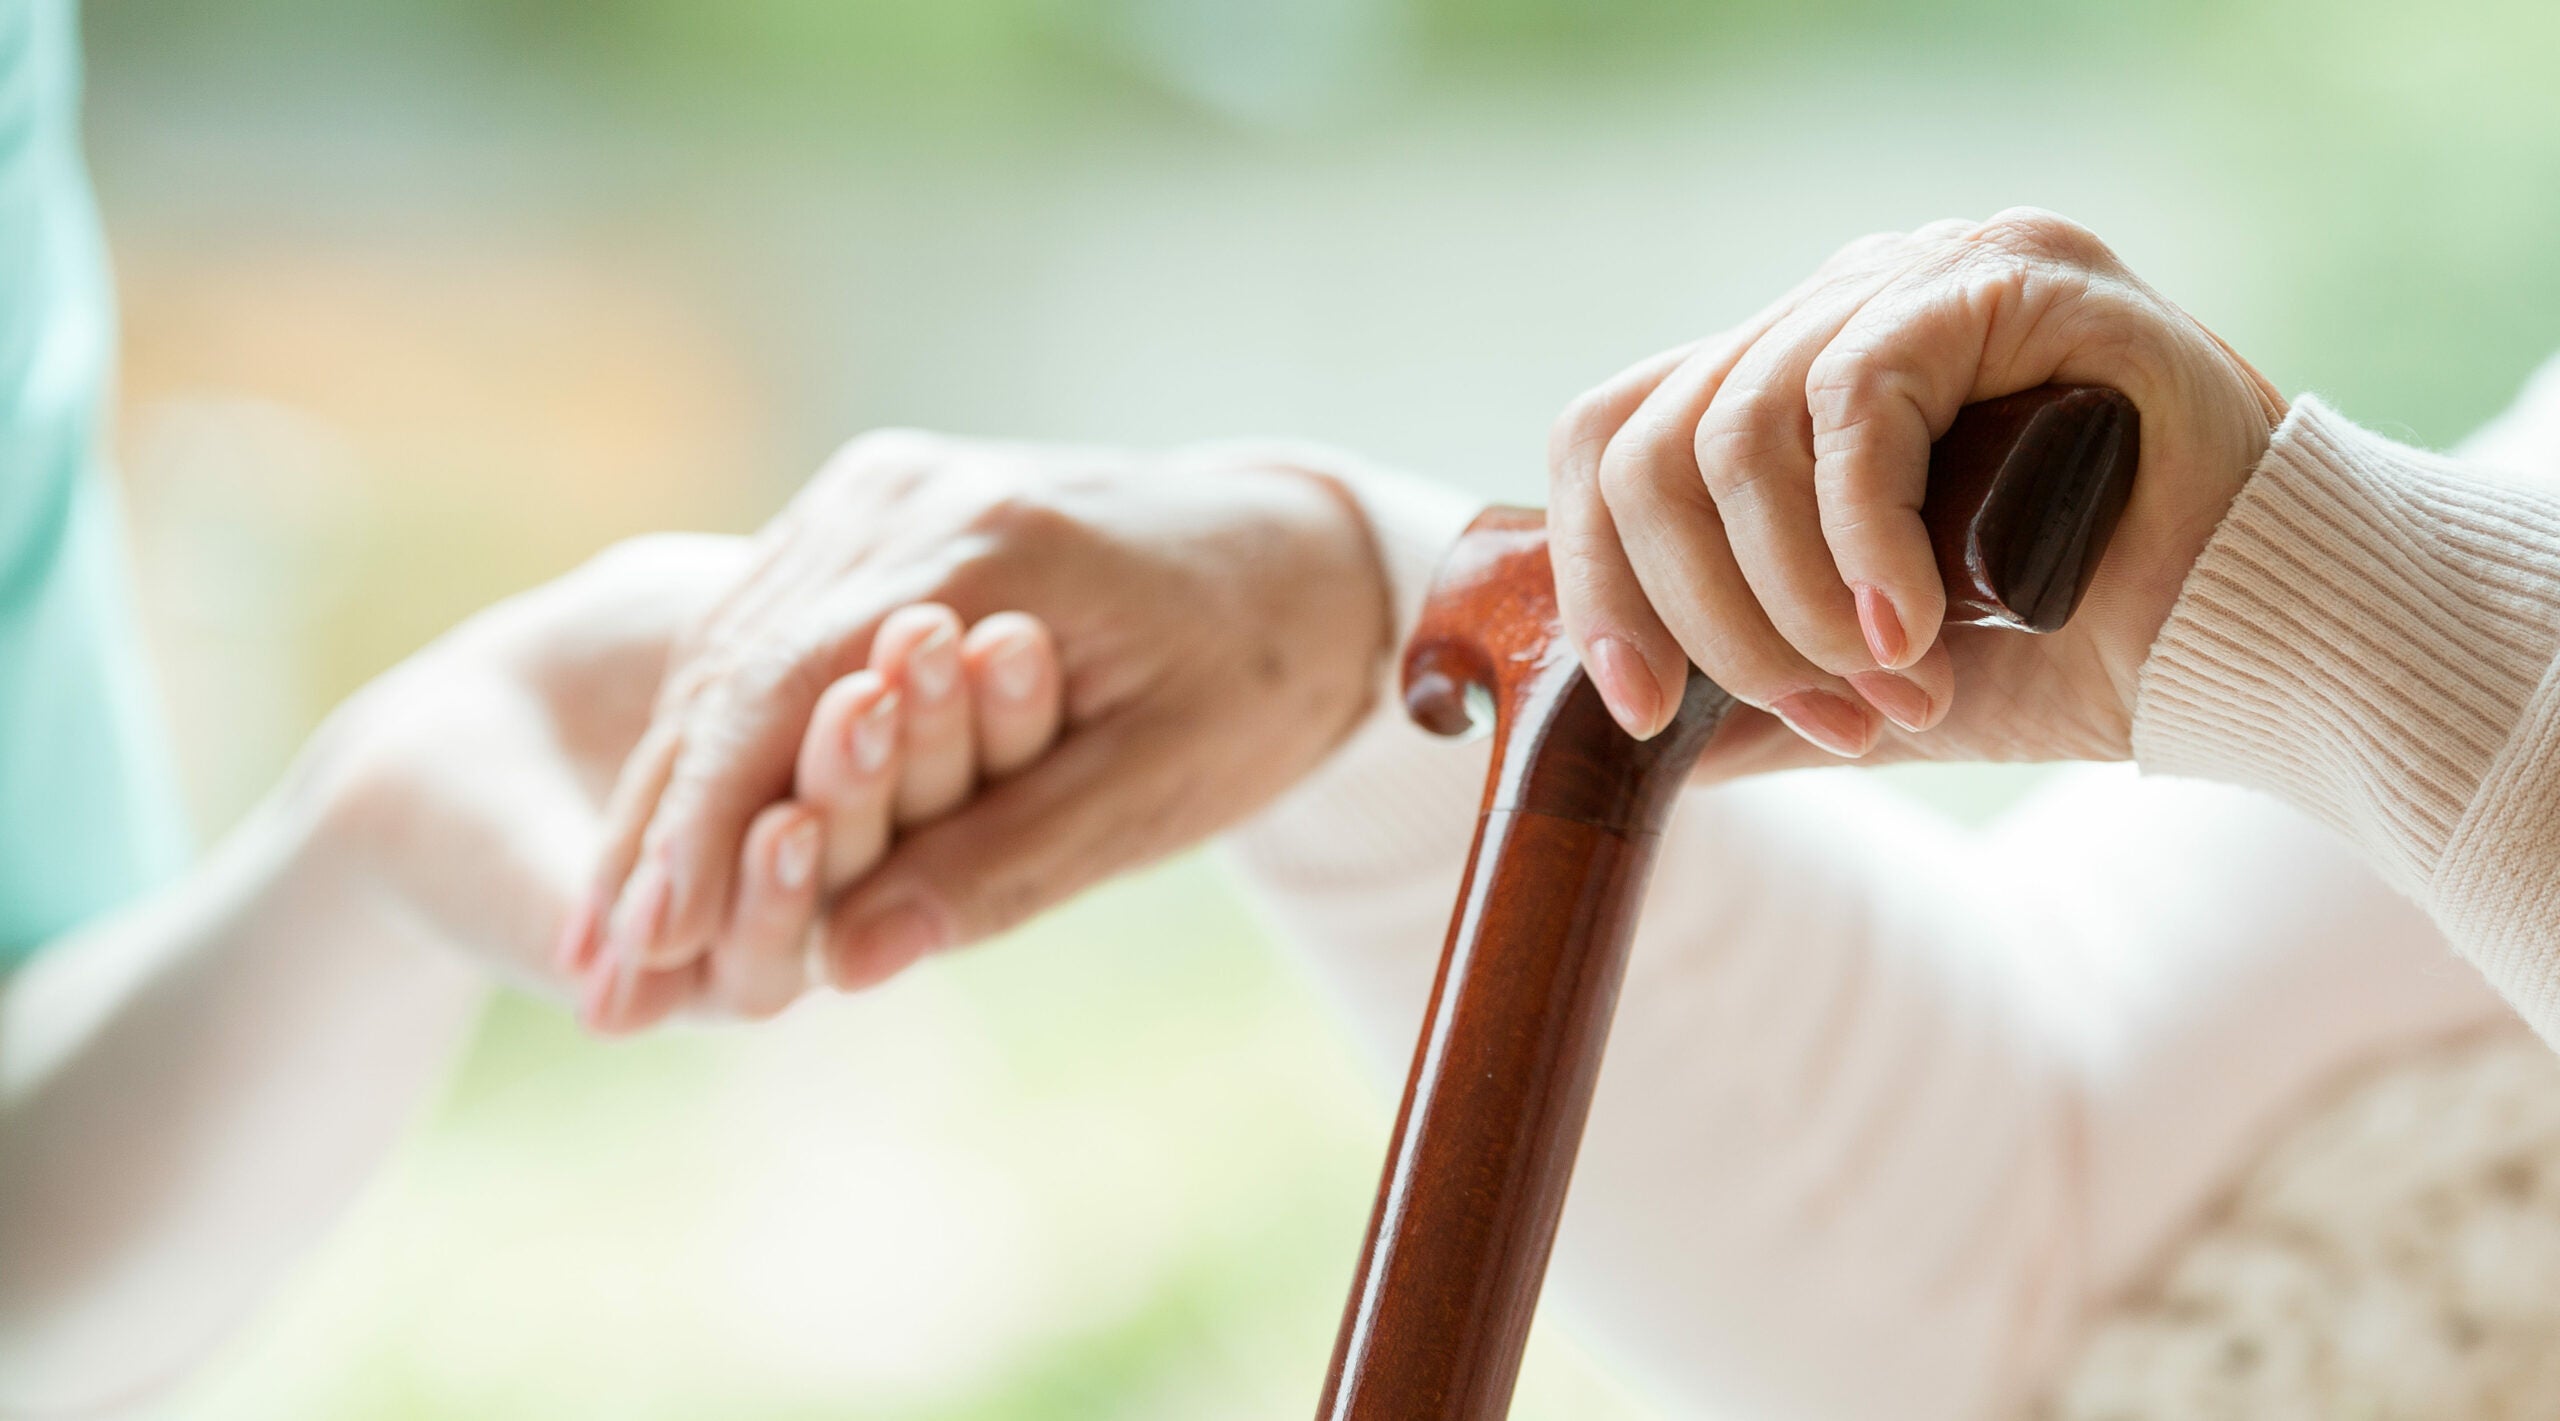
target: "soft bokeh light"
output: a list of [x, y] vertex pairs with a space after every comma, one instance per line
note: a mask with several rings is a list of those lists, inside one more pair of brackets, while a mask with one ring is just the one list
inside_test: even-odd
[[[880, 423], [1143, 444], [1252, 432], [1321, 437], [1495, 494], [1536, 497], [1545, 423], [1573, 393], [1640, 355], [1741, 318], [1861, 232], [2034, 202], [2081, 218], [2290, 389], [2318, 388], [2365, 422], [2443, 443], [2495, 409], [2560, 337], [2560, 9], [2526, 0], [2057, 4], [1605, 0], [619, 0], [94, 0], [91, 144], [125, 297], [127, 359], [117, 437], [158, 654], [206, 830], [238, 815], [332, 702], [469, 610], [646, 528], [754, 526], [838, 439]], [[388, 1178], [173, 1413], [216, 1418], [1220, 1418], [1302, 1414], [1312, 1406], [1385, 1127], [1385, 1094], [1210, 861], [1193, 859], [1120, 887], [993, 948], [861, 1001], [814, 1003], [770, 1030], [591, 1045], [550, 1006], [509, 998]], [[1644, 1414], [1552, 1329], [1541, 1334], [1518, 1414], [1592, 1421]], [[1988, 813], [2020, 777], [1939, 771], [1912, 782], [1958, 813]]]

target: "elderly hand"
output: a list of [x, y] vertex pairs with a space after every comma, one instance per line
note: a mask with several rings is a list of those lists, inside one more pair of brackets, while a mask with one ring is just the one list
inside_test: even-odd
[[[1743, 327], [1647, 359], [1576, 401], [1557, 423], [1550, 449], [1552, 552], [1564, 622], [1612, 713], [1632, 734], [1651, 735], [1667, 722], [1691, 662], [1761, 715], [1737, 715], [1701, 763], [1711, 775], [1822, 761], [1823, 755], [1990, 759], [2120, 758], [2127, 755], [2136, 676], [2189, 568], [2265, 449], [2285, 407], [2268, 382], [2203, 326], [2138, 280], [2093, 234], [2052, 214], [2016, 209], [1984, 223], [1953, 221], [1856, 242]], [[2083, 607], [2066, 630], [2040, 638], [1940, 626], [1946, 599], [1919, 514], [1929, 446], [1965, 404], [2050, 382], [2113, 385], [2140, 409], [2142, 456], [2129, 506]]]
[[971, 442], [893, 431], [851, 443], [758, 539], [755, 568], [683, 641], [646, 741], [626, 769], [590, 898], [572, 923], [567, 955], [641, 964], [647, 974], [624, 1006], [598, 1012], [595, 1025], [616, 1030], [645, 1019], [669, 978], [693, 972], [720, 940], [738, 892], [737, 852], [756, 816], [791, 793], [804, 734], [829, 687], [864, 664], [896, 608], [930, 602], [969, 622], [1012, 608], [1032, 613], [1054, 633], [1065, 723], [1057, 748], [934, 823], [910, 830], [829, 908], [820, 948], [830, 979], [847, 988], [879, 980], [927, 954], [998, 932], [1100, 880], [1192, 844], [1246, 816], [1314, 766], [1365, 710], [1390, 631], [1386, 587], [1363, 519], [1321, 471], [1230, 459], [1153, 459], [1113, 452]]
[[[757, 809], [735, 851], [735, 894], [710, 950], [681, 969], [640, 976], [630, 955], [604, 953], [592, 907], [563, 926], [557, 964], [585, 978], [579, 994], [580, 1017], [594, 1030], [628, 1032], [680, 1006], [707, 998], [727, 1012], [752, 1018], [770, 1016], [797, 999], [825, 964], [811, 953], [815, 920], [826, 900], [869, 872], [887, 852], [895, 832], [915, 829], [957, 809], [982, 780], [1001, 782], [1047, 752], [1059, 726], [1062, 689], [1053, 640], [1043, 622], [1019, 612], [999, 612], [967, 628], [949, 607], [926, 602], [888, 613], [872, 641], [868, 665], [838, 680], [819, 697], [795, 754], [790, 796]], [[619, 929], [654, 920], [665, 910], [668, 878], [647, 863]], [[629, 782], [652, 794], [669, 759], [652, 749]]]

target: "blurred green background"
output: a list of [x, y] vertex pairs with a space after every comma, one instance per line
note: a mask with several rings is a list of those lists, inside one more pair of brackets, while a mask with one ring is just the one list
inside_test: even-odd
[[[333, 701], [470, 609], [654, 526], [753, 527], [841, 437], [881, 423], [1147, 444], [1257, 431], [1321, 437], [1495, 494], [1535, 496], [1545, 423], [1566, 398], [1635, 357], [1742, 317], [1861, 232], [2031, 202], [2075, 215], [2291, 390], [2319, 389], [2364, 422], [2442, 444], [2496, 410], [2560, 335], [2560, 9], [2539, 0], [1708, 4], [1624, 0], [94, 0], [90, 140], [124, 291], [127, 363], [117, 432], [156, 645], [206, 831], [239, 814]], [[1111, 889], [1005, 943], [856, 1001], [812, 1003], [769, 1030], [590, 1045], [548, 1004], [499, 1001], [449, 1095], [327, 1248], [171, 1412], [207, 1418], [1264, 1418], [1311, 1408], [1386, 1123], [1382, 1084], [1207, 859]], [[1599, 1421], [1657, 1414], [1544, 1328], [1518, 1414]], [[2020, 779], [1957, 770], [1908, 781], [1955, 813], [1988, 813]]]

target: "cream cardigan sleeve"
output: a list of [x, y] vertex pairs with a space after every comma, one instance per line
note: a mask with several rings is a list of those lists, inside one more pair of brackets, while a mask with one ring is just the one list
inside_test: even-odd
[[[1987, 830], [1965, 830], [1852, 769], [1783, 775], [1684, 795], [1653, 882], [1548, 1290], [1606, 1353], [1683, 1415], [1940, 1418], [2012, 1413], [2048, 1383], [2085, 1321], [2190, 1222], [2277, 1122], [2341, 1069], [2504, 1015], [2498, 999], [2448, 957], [2426, 918], [2322, 827], [2260, 795], [2116, 769], [2071, 771]], [[1232, 839], [1234, 859], [1393, 1080], [1409, 1054], [1482, 791], [1483, 752], [1414, 731], [1387, 705], [1313, 778]], [[1357, 477], [1404, 613], [1473, 505], [1381, 474]]]
[[2150, 770], [2266, 789], [2345, 833], [2393, 884], [2425, 907], [2453, 943], [2545, 1038], [2560, 1047], [2560, 549], [2560, 366], [2551, 368], [2457, 460], [2422, 452], [2357, 427], [2314, 398], [2300, 400], [2198, 563], [2144, 670], [2133, 739], [2137, 761]]

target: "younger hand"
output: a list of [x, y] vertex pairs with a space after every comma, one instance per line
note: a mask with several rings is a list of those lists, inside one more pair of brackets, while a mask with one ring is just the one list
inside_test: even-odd
[[[2138, 279], [2090, 232], [2054, 215], [2020, 208], [1981, 223], [1954, 221], [1856, 242], [1744, 327], [1651, 357], [1577, 400], [1558, 421], [1551, 446], [1550, 538], [1563, 620], [1611, 711], [1632, 734], [1652, 735], [1667, 722], [1691, 662], [1762, 716], [1738, 715], [1706, 754], [1710, 774], [1822, 761], [1819, 753], [1973, 759], [2120, 758], [2127, 754], [2136, 676], [2187, 572], [2285, 414], [2273, 387], [2210, 332]], [[2083, 607], [2067, 629], [2046, 638], [1940, 626], [1946, 600], [1920, 516], [1929, 448], [1965, 404], [2052, 382], [2111, 385], [2140, 410], [2142, 455], [2129, 505]]]

